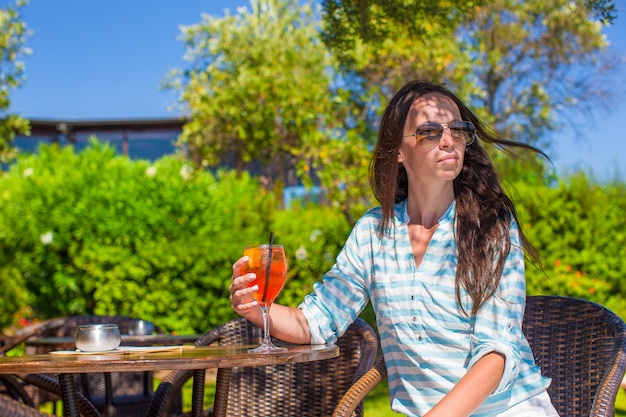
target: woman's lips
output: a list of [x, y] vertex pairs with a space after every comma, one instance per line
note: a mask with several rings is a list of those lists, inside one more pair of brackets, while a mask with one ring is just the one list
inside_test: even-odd
[[442, 163], [451, 162], [456, 162], [458, 159], [459, 158], [453, 155], [448, 155], [450, 156], [446, 156], [438, 160], [438, 162], [444, 162]]

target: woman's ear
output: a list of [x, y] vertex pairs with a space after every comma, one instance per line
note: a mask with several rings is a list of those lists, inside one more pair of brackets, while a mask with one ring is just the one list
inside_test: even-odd
[[403, 163], [405, 159], [401, 150], [398, 150], [398, 161], [399, 163]]

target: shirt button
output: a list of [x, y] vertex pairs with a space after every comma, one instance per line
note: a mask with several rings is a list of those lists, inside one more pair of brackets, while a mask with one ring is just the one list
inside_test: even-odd
[[423, 338], [422, 336], [418, 336], [418, 340], [420, 341], [424, 339]]
[[413, 322], [417, 321], [417, 317], [415, 316], [412, 317]]

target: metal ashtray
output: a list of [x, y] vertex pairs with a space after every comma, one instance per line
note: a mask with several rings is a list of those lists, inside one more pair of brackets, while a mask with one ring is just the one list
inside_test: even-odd
[[75, 344], [77, 349], [85, 352], [100, 351], [104, 351], [116, 349], [121, 344], [121, 337], [119, 327], [115, 324], [90, 324], [77, 326], [75, 333]]
[[129, 325], [128, 331], [129, 335], [151, 335], [154, 330], [154, 324], [149, 321], [139, 319], [137, 320], [133, 320]]

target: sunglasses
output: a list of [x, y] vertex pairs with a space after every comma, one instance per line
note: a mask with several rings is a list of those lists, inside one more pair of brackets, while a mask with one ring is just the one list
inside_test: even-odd
[[448, 123], [428, 123], [418, 126], [414, 134], [410, 135], [404, 135], [403, 137], [415, 136], [416, 142], [425, 147], [431, 147], [438, 143], [442, 137], [445, 129], [447, 129], [455, 141], [462, 142], [467, 146], [474, 142], [476, 138], [476, 131], [474, 126], [471, 122], [465, 121], [455, 121]]

